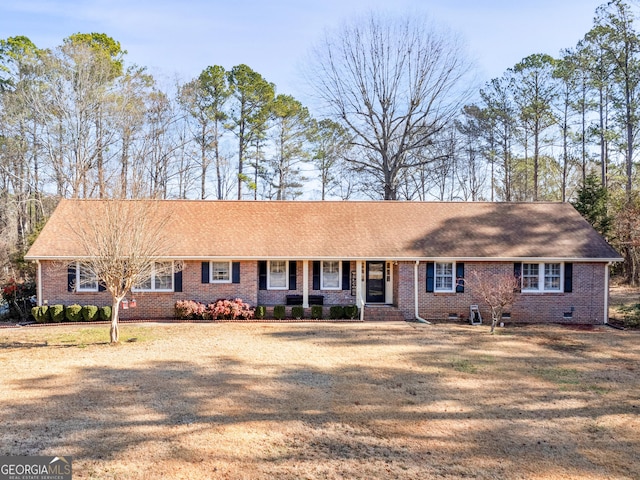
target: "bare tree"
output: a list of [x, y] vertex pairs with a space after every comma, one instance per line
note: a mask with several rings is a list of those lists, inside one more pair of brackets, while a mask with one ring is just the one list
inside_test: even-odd
[[387, 200], [396, 199], [398, 188], [407, 170], [432, 159], [411, 154], [428, 146], [433, 136], [443, 129], [458, 112], [464, 96], [462, 80], [471, 68], [464, 56], [461, 42], [454, 36], [435, 27], [420, 16], [388, 17], [371, 13], [368, 17], [343, 26], [339, 31], [327, 33], [324, 39], [313, 51], [306, 73], [312, 88], [329, 109], [331, 115], [348, 127], [354, 138], [355, 152], [351, 161], [371, 173], [380, 183], [380, 194]]
[[[88, 201], [85, 208], [79, 211], [70, 230], [76, 233], [84, 251], [82, 257], [78, 259], [82, 268], [93, 273], [98, 281], [112, 296], [112, 314], [110, 332], [110, 341], [116, 344], [119, 340], [119, 305], [123, 298], [136, 286], [148, 281], [154, 271], [157, 279], [159, 275], [157, 268], [166, 268], [173, 263], [164, 261], [169, 247], [165, 231], [165, 227], [171, 219], [159, 210], [159, 202], [154, 200], [134, 201], [122, 200]], [[166, 276], [167, 272], [160, 272], [160, 276]]]
[[506, 308], [513, 305], [517, 299], [517, 292], [519, 288], [520, 280], [512, 274], [506, 273], [499, 273], [487, 271], [472, 271], [465, 283], [469, 287], [470, 291], [473, 295], [478, 297], [488, 305], [490, 309], [492, 320], [490, 333], [493, 333], [496, 326]]

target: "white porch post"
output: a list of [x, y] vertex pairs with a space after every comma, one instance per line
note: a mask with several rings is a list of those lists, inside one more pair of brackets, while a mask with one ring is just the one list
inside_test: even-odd
[[363, 262], [359, 259], [356, 263], [356, 303], [361, 310], [364, 306], [363, 295], [362, 296], [364, 276], [362, 272], [363, 268]]
[[309, 308], [309, 284], [308, 280], [309, 274], [309, 260], [303, 260], [303, 279], [302, 277], [303, 285], [303, 308]]

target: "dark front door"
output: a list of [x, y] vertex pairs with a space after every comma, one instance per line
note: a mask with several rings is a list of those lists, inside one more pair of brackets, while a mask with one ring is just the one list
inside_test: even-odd
[[385, 303], [385, 261], [368, 261], [366, 264], [366, 302], [375, 303]]

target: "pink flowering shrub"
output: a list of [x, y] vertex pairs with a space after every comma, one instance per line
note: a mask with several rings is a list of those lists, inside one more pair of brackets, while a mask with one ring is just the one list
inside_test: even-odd
[[247, 320], [253, 318], [255, 309], [250, 307], [250, 305], [244, 302], [239, 298], [231, 300], [225, 299], [221, 299], [207, 305], [200, 302], [189, 300], [177, 301], [175, 305], [175, 312], [176, 318], [187, 319], [209, 319], [213, 320], [220, 319], [242, 319]]

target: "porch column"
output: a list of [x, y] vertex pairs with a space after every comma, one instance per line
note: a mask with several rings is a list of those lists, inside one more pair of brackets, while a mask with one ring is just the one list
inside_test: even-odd
[[363, 262], [359, 260], [356, 263], [356, 303], [361, 309], [364, 305], [363, 286], [364, 279], [363, 270]]
[[303, 308], [309, 308], [309, 284], [308, 280], [309, 274], [309, 260], [303, 260], [303, 273], [302, 277], [303, 287], [303, 305], [302, 303]]

